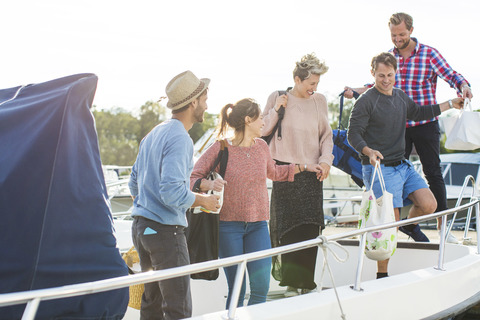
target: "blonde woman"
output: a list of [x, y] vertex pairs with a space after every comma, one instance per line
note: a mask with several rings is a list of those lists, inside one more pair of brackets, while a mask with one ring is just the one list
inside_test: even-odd
[[[270, 230], [273, 246], [285, 245], [315, 238], [319, 235], [324, 227], [323, 200], [323, 190], [322, 181], [327, 178], [333, 159], [332, 151], [333, 147], [332, 132], [328, 121], [326, 97], [316, 92], [321, 77], [329, 68], [313, 54], [306, 54], [296, 65], [293, 72], [294, 87], [284, 95], [280, 95], [277, 91], [272, 93], [269, 97], [263, 113], [265, 124], [262, 134], [267, 135], [271, 133], [278, 120], [278, 113], [281, 106], [285, 107], [281, 136], [276, 132], [269, 145], [271, 154], [278, 164], [285, 164], [296, 163], [302, 168], [308, 163], [316, 163], [320, 169], [316, 174], [312, 172], [303, 172], [295, 176], [294, 182], [274, 182], [272, 192]], [[287, 285], [286, 297], [310, 292], [315, 289], [314, 275], [317, 252], [317, 247], [282, 255], [280, 270], [274, 270], [274, 274], [282, 287]]]
[[[223, 206], [220, 211], [219, 246], [219, 257], [223, 258], [271, 248], [267, 220], [269, 220], [268, 195], [266, 184], [266, 178], [279, 181], [293, 181], [295, 173], [300, 172], [300, 166], [292, 164], [286, 165], [278, 165], [272, 160], [268, 146], [260, 137], [264, 123], [258, 103], [251, 99], [243, 99], [234, 104], [227, 104], [221, 111], [221, 120], [219, 128], [218, 139], [224, 139], [229, 129], [233, 129], [233, 137], [227, 139], [228, 153], [228, 160], [224, 180], [218, 179], [213, 181], [203, 180], [200, 185], [200, 191], [216, 190], [220, 192], [224, 188]], [[269, 287], [271, 263], [271, 259], [267, 258], [247, 263], [248, 276], [251, 290], [248, 305], [265, 302]], [[208, 174], [216, 159], [220, 149], [220, 141], [216, 141], [200, 158], [196, 163], [191, 178], [191, 185]], [[229, 288], [227, 307], [229, 306], [236, 273], [236, 266], [224, 268]], [[246, 287], [245, 277], [237, 306], [243, 306]], [[319, 171], [319, 165], [308, 165], [306, 170]], [[214, 171], [219, 172], [219, 165]]]

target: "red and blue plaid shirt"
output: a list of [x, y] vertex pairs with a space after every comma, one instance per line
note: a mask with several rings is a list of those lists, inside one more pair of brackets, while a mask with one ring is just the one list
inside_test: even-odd
[[[401, 56], [396, 48], [389, 50], [397, 58], [397, 67], [395, 88], [396, 87], [402, 90], [419, 105], [428, 105], [437, 104], [436, 97], [437, 77], [439, 76], [448, 83], [451, 87], [456, 89], [460, 97], [461, 95], [461, 86], [463, 82], [468, 83], [462, 75], [453, 70], [440, 53], [434, 48], [419, 43], [416, 38], [410, 38], [416, 42], [416, 46], [410, 57], [406, 59]], [[431, 119], [418, 122], [407, 120], [407, 127], [411, 127], [427, 123], [439, 119], [436, 117]]]

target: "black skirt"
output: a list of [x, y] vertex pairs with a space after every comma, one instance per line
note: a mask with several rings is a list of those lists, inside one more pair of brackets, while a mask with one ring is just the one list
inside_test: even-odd
[[296, 174], [293, 182], [273, 182], [270, 211], [270, 229], [272, 244], [272, 248], [281, 245], [280, 241], [284, 234], [298, 226], [306, 224], [311, 225], [318, 225], [322, 230], [324, 226], [323, 197], [323, 182], [318, 181], [314, 172], [302, 172]]

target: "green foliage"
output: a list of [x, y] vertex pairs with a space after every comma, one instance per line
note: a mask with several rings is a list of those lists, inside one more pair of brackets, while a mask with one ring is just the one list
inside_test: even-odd
[[94, 109], [93, 114], [95, 118], [98, 138], [99, 142], [100, 153], [103, 164], [129, 165], [133, 164], [132, 159], [134, 159], [138, 151], [138, 146], [137, 139], [140, 126], [138, 120], [129, 113], [122, 109], [104, 110], [99, 111]]
[[140, 107], [140, 118], [139, 116], [140, 127], [139, 137], [138, 137], [137, 141], [138, 145], [143, 138], [143, 137], [147, 135], [154, 127], [162, 122], [167, 119], [167, 109], [163, 106], [156, 102], [149, 101]]
[[[328, 105], [328, 111], [331, 118], [331, 120], [330, 125], [332, 129], [337, 129], [338, 127], [338, 119], [340, 111], [339, 104], [339, 102], [329, 102]], [[344, 104], [342, 115], [341, 124], [341, 128], [343, 129], [347, 129], [348, 127], [350, 115], [353, 108], [354, 102], [354, 100], [351, 100], [345, 99]]]
[[205, 111], [204, 117], [204, 121], [201, 123], [195, 123], [190, 130], [189, 133], [194, 143], [201, 137], [203, 136], [203, 135], [208, 129], [216, 126], [216, 122], [218, 115], [216, 114], [210, 114], [206, 112]]
[[[148, 134], [154, 127], [170, 117], [170, 113], [165, 106], [161, 105], [157, 102], [148, 101], [140, 107], [139, 114], [137, 118], [129, 112], [120, 108], [116, 108], [107, 110], [103, 109], [99, 110], [95, 105], [92, 111], [96, 124], [101, 159], [103, 164], [128, 166], [134, 164], [138, 151], [139, 145], [144, 136]], [[189, 133], [195, 143], [204, 133], [208, 129], [215, 126], [217, 115], [205, 113], [205, 118], [203, 123], [198, 123], [193, 126]]]

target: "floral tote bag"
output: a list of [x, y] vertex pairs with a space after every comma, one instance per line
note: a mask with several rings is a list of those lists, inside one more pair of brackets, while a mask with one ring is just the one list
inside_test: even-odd
[[[363, 192], [360, 213], [359, 228], [365, 228], [395, 222], [395, 217], [393, 205], [393, 195], [385, 190], [385, 183], [378, 161], [372, 176], [371, 187], [375, 181], [375, 177], [378, 171], [379, 182], [382, 188], [383, 194], [380, 198], [376, 198], [372, 189]], [[385, 260], [391, 257], [395, 253], [397, 242], [397, 227], [366, 233], [366, 240], [365, 255], [370, 259], [378, 261]]]

